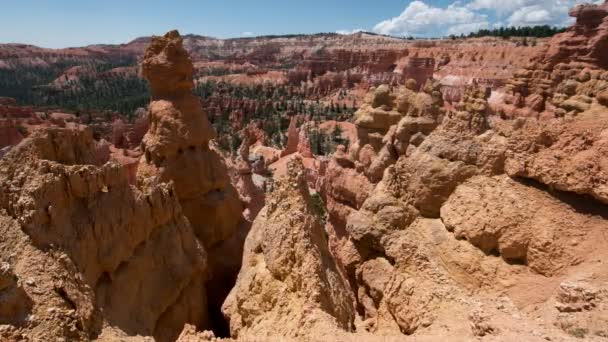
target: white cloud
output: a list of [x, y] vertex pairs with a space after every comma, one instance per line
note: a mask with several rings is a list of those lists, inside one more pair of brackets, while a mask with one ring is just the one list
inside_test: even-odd
[[246, 32], [242, 32], [241, 35], [244, 36], [253, 36], [254, 34], [255, 33], [248, 31], [244, 31]]
[[[540, 25], [567, 26], [575, 20], [568, 16], [568, 10], [576, 4], [593, 1], [601, 4], [605, 0], [478, 0], [456, 1], [445, 7], [436, 7], [419, 0], [411, 2], [400, 15], [383, 21], [374, 26], [373, 31], [382, 34], [405, 36], [444, 36], [452, 34], [468, 33], [487, 28], [494, 28], [502, 26], [529, 26]], [[350, 32], [344, 30], [339, 32]]]
[[568, 16], [568, 10], [576, 4], [588, 2], [592, 0], [493, 0], [473, 0], [466, 6], [473, 10], [482, 10], [493, 11], [500, 18], [505, 18], [507, 26], [543, 25], [545, 24], [559, 26], [567, 25], [573, 22], [573, 19]]
[[345, 35], [356, 34], [354, 33], [364, 32], [365, 30], [360, 28], [359, 29], [349, 30], [339, 30], [335, 32], [338, 34]]
[[468, 4], [467, 3], [467, 7], [473, 10], [489, 9], [494, 11], [498, 13], [506, 13], [511, 12], [523, 6], [527, 3], [531, 2], [533, 3], [535, 1], [519, 0], [474, 0]]
[[535, 25], [549, 23], [555, 20], [549, 10], [545, 9], [538, 5], [533, 6], [527, 6], [517, 10], [507, 19], [510, 26], [516, 26]]
[[374, 27], [374, 31], [378, 33], [392, 35], [432, 36], [449, 34], [453, 32], [465, 33], [472, 32], [468, 29], [474, 30], [477, 27], [487, 27], [489, 23], [486, 15], [478, 13], [456, 2], [444, 8], [430, 6], [421, 1], [413, 1], [408, 6], [399, 16], [380, 22]]

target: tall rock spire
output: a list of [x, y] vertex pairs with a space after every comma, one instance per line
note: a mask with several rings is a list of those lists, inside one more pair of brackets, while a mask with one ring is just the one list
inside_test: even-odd
[[207, 288], [211, 315], [219, 315], [220, 306], [236, 278], [240, 266], [243, 242], [248, 229], [242, 216], [243, 206], [234, 187], [230, 183], [226, 167], [221, 157], [209, 147], [209, 141], [215, 137], [215, 133], [204, 112], [200, 100], [192, 94], [193, 83], [192, 79], [193, 65], [182, 43], [182, 39], [177, 31], [172, 31], [161, 37], [154, 37], [146, 51], [141, 66], [141, 73], [149, 82], [152, 94], [152, 101], [148, 107], [150, 127], [142, 142], [143, 155], [138, 171], [138, 183], [143, 185], [155, 178], [163, 182], [173, 182], [180, 204], [196, 235], [207, 251], [211, 276]]

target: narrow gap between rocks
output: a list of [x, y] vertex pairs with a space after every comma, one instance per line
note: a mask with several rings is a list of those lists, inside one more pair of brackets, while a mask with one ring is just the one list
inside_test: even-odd
[[214, 333], [215, 336], [219, 338], [230, 338], [230, 331], [228, 322], [223, 315], [221, 308], [223, 303], [231, 290], [236, 284], [237, 274], [224, 274], [210, 279], [207, 283], [206, 290], [207, 291], [208, 309], [210, 328]]
[[589, 195], [583, 194], [578, 194], [571, 192], [556, 190], [549, 186], [533, 179], [523, 178], [516, 178], [515, 180], [521, 184], [535, 188], [549, 194], [556, 199], [570, 206], [574, 210], [580, 213], [590, 215], [602, 217], [604, 219], [608, 219], [608, 205], [603, 203]]

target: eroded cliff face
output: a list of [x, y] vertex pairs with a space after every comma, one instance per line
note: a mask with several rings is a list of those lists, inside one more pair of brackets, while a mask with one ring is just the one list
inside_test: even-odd
[[154, 336], [160, 341], [171, 341], [177, 336], [186, 321], [204, 328], [208, 323], [204, 285], [207, 275], [207, 257], [204, 248], [200, 245], [177, 200], [173, 186], [152, 182], [139, 189], [129, 185], [127, 175], [121, 166], [113, 163], [97, 166], [91, 130], [51, 129], [37, 133], [12, 150], [0, 163], [0, 180], [3, 190], [0, 200], [2, 215], [2, 260], [13, 280], [8, 296], [16, 301], [1, 301], [2, 311], [13, 310], [14, 325], [3, 332], [3, 339], [53, 340], [61, 339], [80, 340], [94, 339], [106, 329], [120, 331], [126, 334]]
[[142, 67], [143, 73], [150, 81], [155, 100], [149, 106], [150, 128], [142, 144], [144, 155], [137, 171], [137, 184], [133, 182], [131, 170], [116, 162], [107, 162], [109, 151], [93, 140], [92, 131], [85, 126], [73, 125], [68, 128], [50, 128], [38, 131], [10, 151], [0, 162], [0, 226], [2, 230], [2, 262], [1, 291], [6, 300], [0, 301], [0, 314], [11, 324], [0, 332], [2, 339], [31, 340], [115, 340], [149, 336], [159, 341], [175, 341], [187, 322], [203, 330], [218, 327], [214, 314], [232, 286], [240, 265], [240, 259], [246, 226], [238, 232], [242, 209], [220, 157], [208, 147], [213, 134], [197, 98], [190, 95], [192, 66], [176, 31], [154, 40], [147, 52]]
[[507, 84], [508, 91], [504, 103], [497, 104], [497, 110], [505, 117], [525, 117], [530, 116], [546, 118], [573, 116], [586, 111], [596, 102], [602, 102], [608, 85], [608, 75], [606, 71], [608, 64], [608, 4], [601, 5], [584, 4], [574, 7], [569, 13], [577, 22], [565, 32], [553, 37], [544, 51], [537, 55], [527, 67], [517, 71]]
[[[107, 155], [85, 127], [40, 131], [13, 149], [0, 163], [0, 302], [1, 338], [16, 340], [141, 340], [149, 336], [161, 341], [202, 341], [212, 339], [211, 327], [236, 339], [327, 340], [347, 341], [416, 338], [431, 340], [486, 338], [500, 340], [572, 340], [575, 336], [597, 341], [605, 339], [608, 313], [608, 221], [607, 196], [608, 114], [605, 92], [605, 26], [608, 15], [607, 4], [576, 7], [571, 12], [578, 22], [564, 34], [556, 36], [528, 69], [514, 76], [502, 101], [483, 81], [462, 88], [452, 103], [443, 103], [442, 85], [432, 81], [420, 85], [411, 79], [398, 88], [385, 85], [372, 88], [354, 119], [353, 140], [326, 159], [311, 154], [304, 128], [298, 132], [293, 118], [283, 159], [284, 176], [260, 186], [255, 177], [265, 172], [266, 161], [249, 156], [256, 131], [246, 132], [231, 175], [242, 198], [237, 197], [222, 160], [209, 142], [215, 137], [198, 99], [191, 94], [193, 66], [176, 31], [152, 40], [142, 62], [142, 75], [149, 80], [154, 99], [149, 107], [150, 127], [142, 142], [142, 156], [134, 183], [123, 166], [107, 161]], [[310, 187], [319, 193], [327, 210], [326, 222], [313, 199]], [[281, 157], [281, 151], [268, 149], [269, 160]], [[265, 59], [272, 51], [267, 46], [258, 53]]]
[[[339, 182], [324, 181], [331, 251], [343, 269], [357, 297], [360, 319], [356, 321], [356, 331], [388, 336], [403, 334], [436, 339], [449, 329], [452, 336], [494, 336], [499, 339], [528, 338], [552, 338], [556, 336], [603, 334], [600, 326], [605, 323], [605, 280], [608, 276], [597, 259], [608, 242], [600, 237], [607, 228], [605, 190], [605, 142], [607, 110], [601, 96], [590, 97], [588, 105], [564, 115], [508, 115], [489, 102], [490, 88], [475, 84], [465, 88], [458, 103], [441, 108], [433, 84], [429, 83], [418, 95], [409, 88], [395, 89], [385, 86], [373, 89], [355, 117], [359, 139], [347, 149], [339, 148], [332, 158], [324, 177], [349, 173], [351, 192]], [[581, 7], [573, 11], [579, 22], [572, 29], [550, 41], [549, 52], [569, 37], [578, 42], [589, 41], [601, 45], [601, 24], [605, 18], [603, 6]], [[584, 57], [594, 69], [576, 91], [584, 89], [592, 95], [604, 88], [598, 76], [606, 71], [599, 61]], [[582, 51], [563, 55], [563, 65], [580, 63]], [[578, 73], [561, 73], [560, 84], [581, 80]], [[468, 319], [469, 328], [462, 328], [462, 318]], [[543, 323], [534, 322], [530, 317], [540, 317]], [[370, 184], [371, 190], [358, 184]]]
[[321, 221], [313, 210], [301, 160], [296, 157], [288, 161], [286, 176], [275, 181], [273, 190], [269, 197], [266, 205], [254, 222], [245, 244], [242, 267], [235, 286], [224, 303], [222, 310], [230, 325], [231, 336], [240, 338], [303, 337], [313, 334], [330, 336], [336, 330], [352, 331], [355, 314], [354, 299], [347, 283], [340, 272], [330, 252]]

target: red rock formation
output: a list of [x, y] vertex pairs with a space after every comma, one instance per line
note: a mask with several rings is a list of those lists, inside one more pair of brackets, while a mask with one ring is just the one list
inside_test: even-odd
[[138, 170], [138, 183], [145, 184], [151, 177], [166, 182], [173, 182], [176, 194], [185, 215], [191, 224], [195, 233], [208, 252], [212, 280], [208, 284], [211, 314], [216, 318], [219, 313], [219, 308], [236, 277], [240, 266], [242, 246], [248, 227], [242, 216], [243, 208], [236, 191], [230, 183], [226, 167], [221, 157], [209, 147], [209, 141], [215, 137], [215, 132], [209, 123], [198, 98], [192, 94], [193, 83], [192, 79], [193, 65], [182, 44], [182, 39], [177, 31], [171, 31], [163, 37], [155, 37], [146, 51], [141, 67], [142, 75], [149, 81], [152, 94], [152, 101], [148, 108], [150, 123], [150, 129], [143, 139], [141, 148], [144, 155], [141, 160]]
[[249, 222], [253, 222], [256, 217], [265, 204], [265, 194], [267, 185], [267, 181], [265, 177], [267, 172], [265, 163], [262, 157], [252, 164], [251, 158], [250, 148], [254, 141], [254, 138], [246, 128], [242, 134], [243, 138], [238, 153], [237, 159], [232, 163], [231, 174], [231, 179], [245, 207], [243, 214], [244, 218]]
[[[150, 180], [145, 188], [129, 187], [127, 174], [120, 165], [113, 163], [96, 166], [95, 144], [89, 129], [77, 130], [50, 128], [39, 131], [16, 147], [0, 162], [0, 182], [3, 192], [0, 196], [0, 228], [2, 237], [0, 251], [3, 260], [7, 261], [16, 281], [25, 286], [10, 295], [20, 303], [15, 310], [25, 310], [24, 316], [13, 315], [15, 327], [21, 327], [22, 338], [34, 340], [82, 340], [105, 333], [108, 327], [132, 335], [154, 336], [159, 341], [173, 341], [187, 322], [203, 327], [208, 325], [204, 287], [207, 267], [206, 254], [196, 238], [188, 221], [183, 215], [173, 187]], [[11, 300], [0, 302], [0, 313], [5, 311]], [[0, 339], [13, 340], [2, 331]]]
[[414, 90], [419, 90], [421, 86], [425, 84], [427, 80], [432, 79], [435, 69], [435, 62], [434, 58], [409, 57], [407, 66], [404, 68], [403, 72], [405, 79], [411, 79], [415, 80], [417, 84], [417, 88]]
[[508, 117], [523, 116], [537, 116], [542, 112], [546, 112], [540, 116], [548, 118], [569, 114], [574, 115], [589, 109], [592, 99], [598, 96], [600, 91], [608, 87], [608, 75], [605, 71], [608, 65], [608, 4], [598, 5], [579, 5], [572, 9], [569, 14], [577, 19], [576, 23], [565, 32], [554, 36], [548, 44], [546, 51], [538, 56], [525, 70], [518, 71], [508, 83], [509, 95], [505, 99], [505, 104], [500, 104], [496, 107], [501, 114]]
[[392, 50], [380, 49], [372, 51], [357, 51], [342, 49], [334, 50], [322, 50], [306, 59], [300, 63], [300, 68], [311, 71], [312, 76], [322, 75], [329, 71], [341, 71], [350, 69], [357, 67], [369, 73], [384, 72], [392, 72], [396, 66], [397, 60], [407, 54], [405, 50]]
[[17, 104], [16, 100], [14, 98], [6, 97], [0, 97], [0, 105], [5, 106], [16, 106]]
[[[226, 169], [217, 153], [209, 149], [209, 141], [216, 135], [203, 113], [199, 100], [190, 93], [193, 86], [192, 79], [192, 64], [182, 45], [182, 41], [177, 32], [170, 32], [164, 37], [154, 39], [146, 53], [142, 66], [142, 73], [150, 83], [153, 101], [149, 107], [150, 129], [141, 143], [144, 154], [138, 175], [143, 180], [151, 176], [157, 176], [162, 180], [173, 181], [184, 210], [205, 246], [212, 246], [230, 237], [236, 229], [239, 215], [228, 214], [234, 209], [240, 213], [239, 204], [234, 202], [234, 191], [229, 184]], [[221, 219], [221, 211], [229, 220]]]
[[306, 182], [302, 163], [299, 158], [293, 158], [288, 162], [286, 176], [279, 178], [265, 208], [256, 219], [246, 241], [243, 263], [236, 285], [224, 303], [222, 310], [230, 324], [231, 335], [242, 339], [266, 337], [272, 339], [278, 336], [303, 337], [322, 332], [329, 333], [339, 328], [350, 331], [354, 319], [355, 311], [352, 294], [340, 273], [328, 249], [322, 225], [314, 211]]
[[25, 106], [18, 106], [15, 100], [11, 98], [1, 98], [2, 100], [0, 103], [0, 117], [8, 118], [21, 119], [29, 119], [35, 116], [34, 111], [32, 107]]
[[[246, 126], [247, 113], [263, 111], [274, 102], [213, 96], [214, 113], [231, 113], [231, 129], [243, 129], [243, 141], [236, 160], [227, 163], [244, 205], [239, 204], [211, 140], [213, 134], [199, 101], [190, 94], [192, 69], [181, 39], [175, 32], [153, 39], [141, 69], [152, 85], [154, 99], [149, 108], [150, 130], [143, 140], [141, 164], [133, 184], [130, 152], [92, 141], [89, 130], [52, 129], [27, 139], [0, 162], [0, 317], [0, 340], [138, 340], [137, 334], [168, 340], [194, 341], [215, 339], [211, 332], [195, 332], [221, 325], [216, 314], [240, 267], [238, 280], [221, 308], [235, 339], [373, 341], [378, 339], [467, 340], [483, 337], [490, 340], [542, 340], [601, 339], [608, 324], [608, 279], [606, 230], [608, 129], [605, 51], [606, 5], [573, 8], [577, 24], [547, 44], [540, 39], [536, 48], [514, 48], [512, 40], [406, 41], [377, 36], [375, 47], [409, 47], [409, 53], [436, 59], [437, 77], [463, 76], [444, 97], [437, 82], [410, 82], [398, 87], [401, 72], [387, 64], [389, 54], [339, 47], [318, 49], [320, 38], [260, 38], [238, 41], [188, 37], [186, 42], [198, 55], [213, 54], [237, 61], [251, 59], [261, 66], [242, 65], [252, 75], [293, 60], [311, 62], [307, 71], [300, 69], [290, 76], [314, 97], [347, 86], [360, 75], [358, 91], [377, 82], [396, 82], [373, 89], [349, 126], [350, 147], [339, 146], [329, 158], [308, 154], [305, 123], [298, 131], [293, 113], [285, 153], [262, 145], [266, 137], [259, 124]], [[498, 91], [504, 79], [536, 50], [545, 50], [528, 69], [517, 72], [508, 84], [509, 94]], [[323, 41], [371, 44], [364, 33], [345, 38], [321, 35]], [[248, 229], [236, 228], [242, 208], [246, 219], [255, 221], [239, 258]], [[267, 164], [273, 163], [276, 186], [262, 186]], [[308, 188], [314, 188], [324, 201], [313, 201]], [[123, 164], [107, 163], [108, 151]], [[344, 71], [330, 71], [352, 63], [358, 65]], [[318, 127], [334, 127], [339, 123], [326, 121]], [[98, 115], [93, 122], [103, 124], [105, 119]], [[285, 87], [290, 98], [295, 87]], [[453, 102], [443, 107], [442, 98]]]
[[0, 119], [0, 149], [9, 146], [13, 146], [17, 144], [24, 138], [22, 134], [18, 130], [14, 120], [10, 119]]
[[313, 155], [310, 144], [310, 139], [308, 135], [308, 128], [312, 126], [305, 124], [300, 127], [298, 136], [298, 140], [297, 151], [302, 157], [307, 158], [312, 158]]
[[294, 153], [298, 152], [299, 139], [299, 135], [297, 127], [297, 117], [293, 116], [290, 121], [290, 123], [287, 132], [287, 142], [285, 148], [281, 152], [281, 158]]
[[136, 111], [135, 119], [129, 123], [120, 118], [116, 118], [111, 124], [110, 140], [113, 145], [119, 148], [135, 149], [139, 147], [149, 127], [148, 113], [145, 109], [141, 108]]
[[576, 24], [570, 28], [565, 33], [555, 36], [549, 44], [549, 48], [541, 63], [543, 63], [543, 69], [548, 70], [562, 61], [587, 63], [599, 66], [599, 68], [608, 69], [608, 21], [605, 20], [608, 15], [608, 4], [604, 3], [603, 5], [582, 4], [572, 8], [569, 12], [570, 16], [576, 18]]

